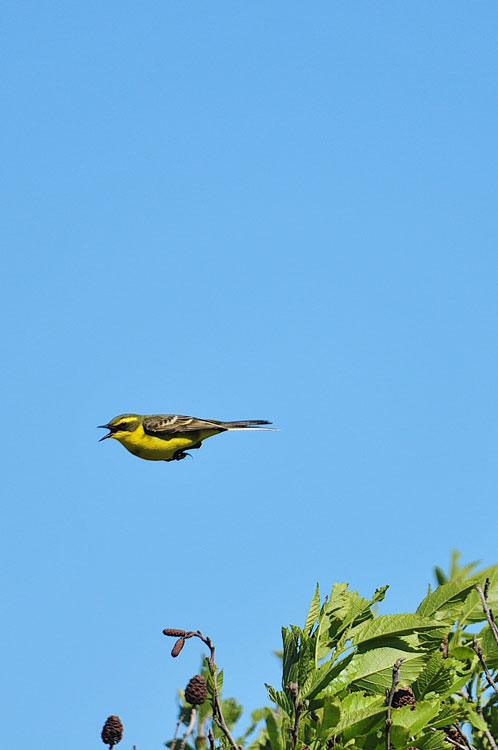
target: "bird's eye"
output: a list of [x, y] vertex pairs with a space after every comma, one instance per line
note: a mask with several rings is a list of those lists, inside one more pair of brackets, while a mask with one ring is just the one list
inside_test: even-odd
[[129, 423], [125, 422], [118, 425], [114, 428], [116, 432], [117, 431], [128, 431], [129, 429]]

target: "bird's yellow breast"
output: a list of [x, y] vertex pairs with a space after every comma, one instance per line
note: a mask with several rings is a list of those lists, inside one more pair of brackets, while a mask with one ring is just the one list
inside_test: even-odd
[[219, 430], [210, 430], [196, 431], [188, 433], [180, 433], [169, 438], [160, 438], [152, 436], [144, 432], [143, 425], [141, 424], [132, 432], [124, 431], [114, 436], [125, 448], [138, 457], [149, 460], [166, 461], [171, 460], [176, 452], [186, 450], [199, 442], [219, 432]]
[[142, 424], [133, 432], [125, 432], [115, 437], [122, 445], [135, 455], [148, 460], [170, 460], [178, 450], [184, 450], [190, 447], [196, 442], [191, 438], [181, 435], [165, 439], [154, 437], [145, 433]]

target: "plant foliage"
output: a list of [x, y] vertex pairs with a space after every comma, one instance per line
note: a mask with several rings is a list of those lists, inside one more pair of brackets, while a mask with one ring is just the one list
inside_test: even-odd
[[[450, 573], [436, 568], [437, 588], [428, 592], [414, 613], [377, 614], [377, 605], [385, 598], [387, 587], [379, 588], [370, 599], [363, 598], [344, 583], [335, 584], [327, 597], [322, 597], [318, 585], [302, 628], [294, 625], [282, 629], [282, 683], [276, 687], [267, 685], [269, 705], [253, 713], [251, 726], [242, 737], [233, 733], [243, 708], [233, 699], [220, 699], [227, 726], [232, 734], [233, 744], [218, 722], [212, 722], [213, 705], [208, 702], [199, 708], [195, 726], [184, 745], [186, 749], [239, 747], [248, 750], [309, 750], [359, 748], [366, 750], [404, 750], [451, 750], [452, 746], [481, 750], [495, 750], [498, 731], [498, 693], [490, 687], [490, 681], [498, 682], [498, 645], [483, 608], [476, 585], [483, 587], [489, 578], [486, 595], [489, 608], [498, 607], [498, 566], [477, 572], [476, 564], [460, 567], [458, 554], [454, 553]], [[396, 705], [396, 693], [393, 689], [393, 665], [401, 659], [398, 688], [410, 688], [411, 702], [407, 705]], [[217, 679], [219, 696], [222, 689], [222, 673], [210, 674], [207, 660], [205, 673], [210, 696], [214, 700], [213, 679]], [[191, 719], [191, 710], [182, 697], [180, 709], [181, 720], [187, 726]], [[215, 737], [208, 740], [206, 728], [212, 723]], [[166, 745], [181, 747], [184, 743], [179, 740]], [[393, 692], [392, 708], [388, 704], [388, 693]]]

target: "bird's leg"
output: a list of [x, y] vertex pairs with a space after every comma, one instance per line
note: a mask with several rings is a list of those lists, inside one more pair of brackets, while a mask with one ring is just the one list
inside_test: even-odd
[[171, 460], [180, 460], [184, 459], [188, 456], [190, 456], [190, 454], [180, 449], [176, 451]]
[[[170, 460], [181, 460], [191, 455], [182, 449], [178, 449], [173, 455], [173, 456]], [[189, 447], [189, 450], [201, 448], [202, 444], [201, 440], [199, 442]]]

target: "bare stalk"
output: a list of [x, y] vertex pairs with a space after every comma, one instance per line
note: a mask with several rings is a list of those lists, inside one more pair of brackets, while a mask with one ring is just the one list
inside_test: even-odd
[[183, 738], [180, 750], [184, 750], [188, 739], [194, 728], [197, 715], [197, 710], [193, 707], [191, 711], [191, 715], [190, 719], [189, 724]]
[[480, 646], [477, 641], [477, 637], [474, 633], [473, 640], [473, 649], [477, 655], [484, 671], [489, 684], [495, 691], [498, 695], [498, 686], [494, 680], [487, 666], [484, 655]]
[[172, 743], [171, 748], [170, 750], [175, 750], [179, 729], [183, 721], [183, 710], [181, 710], [179, 719], [178, 720], [175, 731]]
[[498, 645], [498, 628], [495, 622], [493, 614], [488, 605], [487, 600], [490, 585], [490, 581], [489, 576], [486, 580], [484, 592], [479, 584], [475, 585], [479, 595], [483, 609], [496, 642]]
[[487, 738], [493, 750], [498, 750], [498, 745], [496, 741], [490, 731], [484, 716], [482, 707], [479, 704], [477, 707], [477, 711], [481, 718], [486, 724], [486, 729], [484, 730]]
[[390, 741], [392, 721], [391, 714], [393, 697], [400, 679], [400, 671], [401, 665], [405, 659], [400, 657], [395, 663], [393, 667], [392, 680], [392, 684], [390, 689], [387, 693], [386, 698], [387, 711], [386, 718], [386, 750], [391, 750], [391, 741]]

